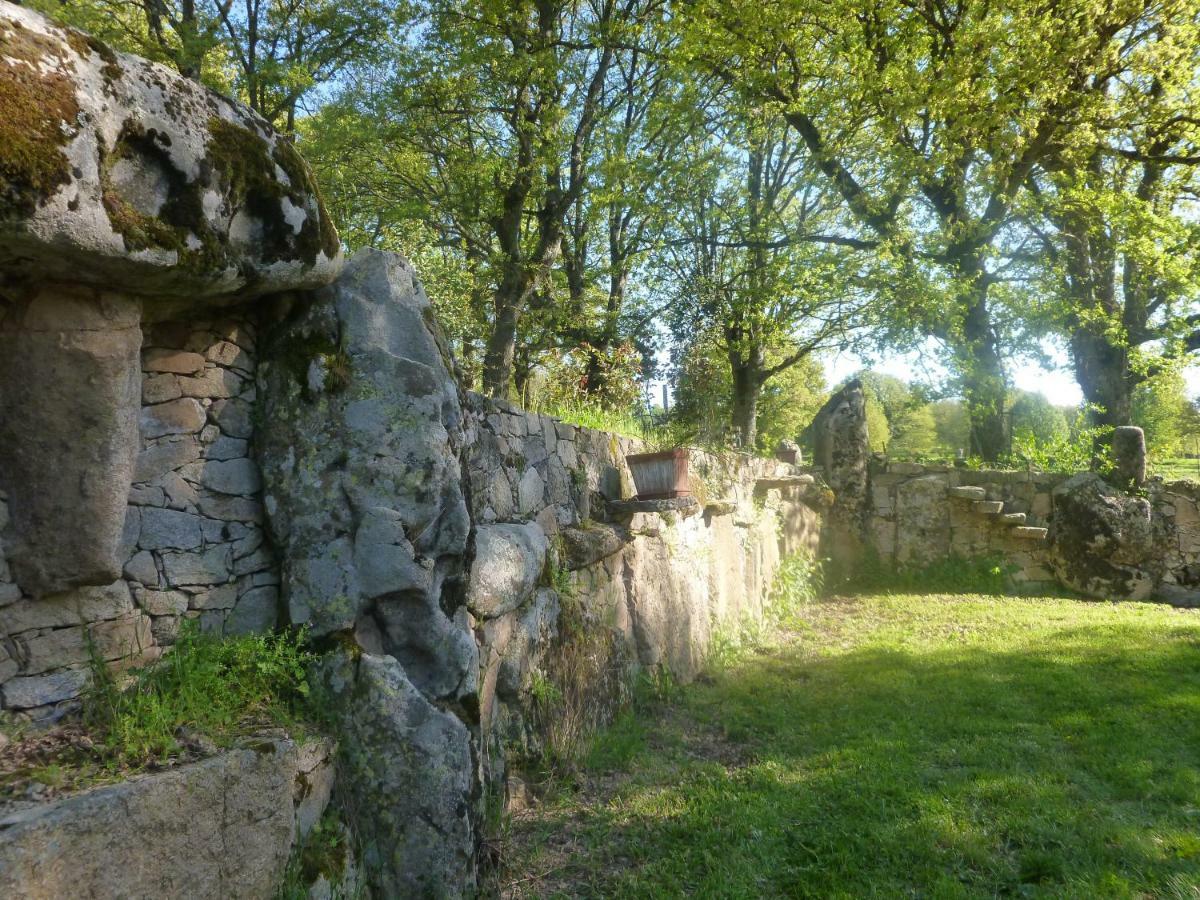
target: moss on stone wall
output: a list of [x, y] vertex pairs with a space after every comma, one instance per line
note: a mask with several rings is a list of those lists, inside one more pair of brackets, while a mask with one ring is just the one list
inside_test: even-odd
[[64, 148], [77, 131], [78, 104], [69, 70], [46, 72], [41, 69], [53, 58], [66, 65], [64, 48], [51, 38], [33, 32], [14, 22], [6, 22], [7, 32], [0, 34], [0, 217], [26, 217], [71, 178], [70, 164]]
[[[264, 258], [282, 260], [299, 259], [312, 266], [321, 250], [331, 258], [337, 254], [338, 240], [309, 169], [294, 148], [280, 137], [272, 149], [265, 139], [251, 130], [218, 117], [209, 120], [208, 159], [229, 193], [231, 206], [242, 206], [263, 224]], [[283, 199], [306, 211], [306, 217], [298, 234], [284, 217]], [[310, 196], [316, 199], [318, 210], [317, 222], [307, 211], [306, 202]], [[285, 185], [276, 175], [276, 165], [285, 175], [289, 183]]]

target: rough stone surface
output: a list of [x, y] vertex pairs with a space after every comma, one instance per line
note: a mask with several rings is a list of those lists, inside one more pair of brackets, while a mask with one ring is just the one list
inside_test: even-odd
[[[458, 896], [473, 889], [478, 788], [470, 723], [477, 700], [478, 651], [467, 622], [464, 563], [470, 529], [460, 456], [465, 436], [459, 393], [429, 302], [407, 263], [396, 255], [365, 251], [349, 262], [340, 279], [266, 341], [257, 380], [265, 424], [255, 436], [265, 489], [264, 503], [272, 538], [281, 555], [283, 596], [291, 622], [309, 624], [317, 635], [342, 631], [363, 653], [330, 677], [345, 709], [340, 738], [366, 879], [378, 896]], [[223, 432], [232, 435], [222, 411], [215, 414]]]
[[341, 739], [341, 766], [356, 817], [355, 827], [362, 851], [362, 864], [378, 897], [435, 897], [471, 895], [474, 884], [475, 833], [472, 814], [476, 799], [471, 733], [459, 718], [433, 705], [405, 676], [403, 667], [392, 657], [364, 654], [356, 663], [345, 660], [330, 676], [331, 685], [345, 697]]
[[44, 272], [163, 299], [171, 295], [192, 302], [197, 296], [268, 292], [321, 285], [334, 275], [341, 258], [338, 242], [308, 168], [289, 143], [256, 114], [164, 66], [114, 51], [79, 32], [53, 25], [34, 12], [0, 1], [0, 40], [4, 47], [0, 77], [12, 84], [11, 102], [36, 105], [42, 120], [36, 133], [0, 136], [0, 166], [8, 177], [0, 198], [0, 269], [18, 270], [44, 278]]
[[869, 442], [864, 395], [861, 383], [855, 379], [831, 397], [818, 413], [810, 427], [814, 448], [814, 465], [821, 470], [836, 499], [827, 514], [827, 548], [830, 556], [845, 564], [852, 564], [862, 555], [867, 515]]
[[1140, 487], [1146, 479], [1147, 449], [1143, 430], [1136, 426], [1120, 426], [1114, 429], [1112, 440], [1112, 450], [1116, 465], [1114, 478], [1119, 486], [1132, 487]]
[[47, 286], [10, 302], [0, 299], [0, 489], [8, 494], [9, 522], [2, 536], [9, 564], [18, 583], [29, 594], [40, 595], [80, 585], [109, 583], [121, 573], [119, 550], [138, 439], [137, 420], [140, 391], [138, 357], [141, 340], [138, 305], [128, 299], [86, 290]]
[[476, 528], [475, 558], [472, 566], [468, 591], [470, 609], [475, 615], [484, 618], [492, 618], [508, 612], [523, 604], [532, 594], [543, 570], [549, 545], [545, 534], [537, 524], [520, 524], [481, 525]]
[[1155, 536], [1150, 503], [1146, 498], [1123, 494], [1094, 473], [1081, 473], [1060, 485], [1054, 491], [1055, 511], [1051, 520], [1050, 537], [1055, 553], [1052, 562], [1055, 573], [1063, 584], [1088, 595], [1103, 598], [1146, 599], [1153, 589], [1155, 577], [1144, 565], [1152, 553]]
[[0, 896], [53, 900], [63, 897], [114, 897], [269, 898], [275, 896], [297, 832], [297, 821], [309, 823], [328, 800], [328, 791], [297, 797], [297, 781], [323, 779], [328, 768], [328, 744], [298, 749], [291, 740], [261, 742], [189, 765], [95, 789], [57, 801], [0, 814]]

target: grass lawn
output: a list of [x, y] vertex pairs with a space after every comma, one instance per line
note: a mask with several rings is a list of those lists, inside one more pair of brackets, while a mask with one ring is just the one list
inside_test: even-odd
[[829, 599], [804, 607], [781, 646], [754, 653], [662, 701], [649, 697], [597, 740], [576, 775], [533, 810], [514, 815], [502, 839], [499, 884], [504, 896], [705, 897], [1200, 897], [1200, 613], [1150, 605], [970, 596], [875, 596]]

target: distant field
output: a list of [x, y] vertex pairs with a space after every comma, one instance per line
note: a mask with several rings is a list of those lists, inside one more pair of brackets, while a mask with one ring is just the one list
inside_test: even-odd
[[1200, 481], [1200, 459], [1173, 458], [1153, 463], [1151, 471], [1156, 475], [1160, 475], [1166, 480], [1189, 480]]

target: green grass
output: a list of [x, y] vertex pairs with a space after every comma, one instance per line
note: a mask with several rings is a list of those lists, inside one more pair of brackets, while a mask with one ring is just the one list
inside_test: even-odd
[[131, 683], [122, 686], [103, 661], [94, 661], [92, 685], [84, 699], [84, 720], [104, 754], [119, 764], [137, 765], [178, 752], [182, 733], [201, 734], [218, 746], [225, 746], [246, 728], [268, 724], [297, 724], [296, 713], [308, 705], [309, 689], [305, 669], [313, 655], [303, 647], [301, 633], [253, 635], [223, 639], [201, 633], [190, 623], [185, 623], [176, 642], [159, 662], [133, 673]]
[[674, 693], [671, 704], [647, 703], [595, 740], [576, 785], [509, 823], [500, 883], [507, 896], [664, 897], [1195, 897], [1200, 891], [1200, 614], [1157, 606], [963, 595], [896, 595], [813, 602], [794, 613], [787, 643], [746, 658]]
[[1150, 466], [1151, 474], [1163, 477], [1165, 481], [1187, 480], [1200, 481], [1200, 460], [1183, 458], [1171, 458], [1160, 461], [1152, 460]]

